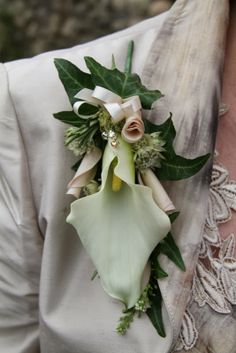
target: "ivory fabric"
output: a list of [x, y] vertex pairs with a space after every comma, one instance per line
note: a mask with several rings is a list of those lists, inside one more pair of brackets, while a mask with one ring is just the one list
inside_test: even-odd
[[[151, 119], [164, 118], [159, 112], [165, 107], [174, 114], [174, 121], [179, 132], [176, 142], [178, 152], [191, 157], [213, 151], [220, 93], [221, 72], [224, 54], [224, 41], [227, 25], [228, 1], [224, 0], [178, 0], [170, 12], [143, 22], [128, 29], [92, 42], [65, 50], [51, 52], [0, 66], [1, 90], [0, 95], [0, 352], [13, 353], [121, 353], [165, 353], [170, 352], [179, 332], [182, 317], [188, 298], [202, 230], [207, 202], [210, 164], [191, 180], [168, 185], [175, 205], [180, 209], [182, 215], [174, 228], [174, 234], [182, 250], [188, 270], [182, 274], [163, 256], [162, 261], [170, 276], [160, 283], [164, 301], [163, 313], [167, 336], [164, 340], [157, 333], [145, 315], [135, 321], [125, 337], [118, 336], [115, 330], [122, 306], [106, 295], [97, 280], [90, 281], [94, 268], [73, 228], [65, 222], [73, 197], [66, 195], [66, 186], [74, 175], [70, 168], [76, 160], [63, 144], [64, 125], [53, 118], [51, 114], [63, 110], [71, 110], [70, 105], [53, 64], [54, 57], [65, 57], [86, 71], [83, 56], [93, 56], [105, 66], [110, 66], [112, 53], [116, 58], [117, 67], [123, 68], [127, 44], [132, 38], [135, 42], [133, 71], [139, 73], [149, 88], [159, 88], [166, 96], [162, 107], [157, 105], [152, 114]], [[201, 71], [206, 61], [209, 68], [201, 78]], [[207, 34], [207, 29], [212, 34], [211, 40]]]
[[[187, 345], [190, 347], [193, 339], [197, 332], [199, 337], [192, 348], [187, 352], [192, 353], [201, 352], [214, 352], [235, 353], [236, 335], [236, 283], [235, 279], [236, 257], [236, 249], [235, 245], [236, 241], [236, 221], [235, 202], [231, 205], [227, 198], [227, 193], [223, 194], [229, 187], [231, 191], [229, 195], [233, 201], [236, 200], [235, 188], [236, 173], [235, 156], [236, 142], [235, 144], [236, 126], [236, 97], [235, 93], [236, 73], [235, 69], [236, 61], [236, 3], [232, 1], [230, 8], [230, 23], [227, 35], [227, 45], [225, 56], [221, 101], [227, 107], [227, 111], [223, 115], [219, 117], [219, 125], [216, 140], [216, 156], [214, 164], [211, 194], [209, 199], [208, 212], [206, 224], [213, 219], [218, 219], [217, 227], [212, 232], [215, 237], [209, 243], [204, 235], [202, 244], [206, 246], [207, 253], [198, 260], [198, 270], [196, 271], [191, 298], [192, 300], [188, 306], [185, 317], [191, 320], [190, 314], [194, 320], [188, 322], [188, 330], [186, 330], [187, 319], [183, 319], [182, 330], [178, 352], [183, 353], [187, 351], [180, 348]], [[231, 257], [231, 264], [229, 271], [225, 265], [227, 257]], [[202, 293], [202, 298], [197, 290], [202, 286], [206, 288]], [[203, 274], [204, 271], [199, 271], [203, 263], [208, 273]], [[217, 270], [214, 266], [217, 262], [222, 264]], [[225, 245], [230, 238], [232, 239], [227, 249]], [[201, 285], [197, 283], [196, 278], [201, 280]], [[201, 308], [197, 303], [202, 302]], [[209, 247], [213, 251], [208, 251]], [[227, 206], [229, 211], [226, 213]]]
[[[192, 157], [209, 152], [213, 157], [218, 117], [219, 105], [221, 94], [221, 83], [228, 17], [228, 1], [203, 1], [177, 1], [160, 32], [157, 44], [153, 49], [146, 64], [146, 69], [143, 74], [144, 82], [149, 85], [156, 84], [166, 95], [162, 102], [156, 104], [156, 111], [151, 112], [150, 118], [155, 120], [158, 109], [164, 107], [164, 111], [161, 115], [166, 114], [166, 106], [173, 114], [173, 120], [177, 130], [175, 145], [178, 154]], [[180, 214], [172, 228], [181, 250], [188, 270], [184, 273], [180, 271], [163, 256], [162, 260], [163, 268], [168, 267], [169, 278], [160, 282], [160, 286], [173, 328], [174, 342], [178, 336], [181, 322], [189, 296], [192, 283], [192, 277], [196, 264], [206, 216], [211, 168], [211, 161], [197, 175], [184, 181], [166, 184], [169, 194]]]

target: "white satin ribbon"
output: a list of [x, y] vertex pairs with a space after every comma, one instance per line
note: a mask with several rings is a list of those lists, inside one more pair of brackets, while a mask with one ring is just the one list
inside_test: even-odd
[[79, 198], [82, 188], [88, 184], [90, 180], [91, 180], [95, 177], [97, 168], [96, 169], [97, 162], [101, 159], [102, 155], [102, 151], [98, 148], [94, 147], [91, 152], [85, 154], [75, 175], [71, 181], [69, 183], [67, 188], [68, 188], [67, 194], [71, 194], [77, 198]]
[[82, 100], [77, 102], [73, 105], [73, 109], [76, 114], [79, 115], [78, 113], [79, 109], [84, 103], [88, 103], [96, 106], [99, 105], [103, 105], [109, 113], [115, 123], [119, 122], [125, 118], [133, 115], [139, 113], [142, 107], [139, 96], [134, 96], [124, 99], [123, 99], [118, 95], [111, 91], [105, 88], [100, 86], [96, 86], [94, 90], [92, 90], [85, 88], [79, 91], [74, 97]]

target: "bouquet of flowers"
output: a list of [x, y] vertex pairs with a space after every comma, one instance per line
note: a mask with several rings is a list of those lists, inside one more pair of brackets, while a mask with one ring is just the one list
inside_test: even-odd
[[73, 110], [56, 113], [54, 117], [71, 126], [65, 131], [65, 144], [79, 159], [73, 168], [77, 172], [68, 186], [68, 192], [78, 199], [71, 204], [71, 211], [67, 219], [75, 228], [96, 269], [94, 276], [98, 276], [106, 293], [124, 304], [123, 314], [118, 322], [117, 333], [124, 334], [137, 313], [146, 313], [159, 334], [164, 337], [165, 331], [162, 319], [162, 298], [157, 279], [169, 276], [161, 266], [158, 259], [160, 254], [164, 254], [184, 272], [185, 268], [180, 251], [171, 233], [171, 224], [178, 215], [172, 202], [159, 180], [178, 180], [190, 177], [199, 171], [209, 158], [209, 154], [192, 159], [187, 159], [176, 154], [173, 145], [176, 133], [171, 114], [165, 122], [159, 125], [154, 124], [144, 117], [144, 110], [150, 110], [154, 102], [163, 96], [159, 90], [150, 90], [143, 85], [139, 76], [131, 72], [134, 44], [132, 40], [128, 47], [124, 72], [119, 71], [113, 56], [110, 70], [89, 57], [84, 57], [89, 73], [84, 72], [66, 59], [55, 59], [55, 64], [61, 81], [66, 91]]

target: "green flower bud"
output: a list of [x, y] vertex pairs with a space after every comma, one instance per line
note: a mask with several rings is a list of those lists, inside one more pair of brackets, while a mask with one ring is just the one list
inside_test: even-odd
[[86, 196], [91, 195], [99, 191], [100, 187], [100, 186], [98, 182], [94, 180], [91, 180], [83, 189], [83, 191]]

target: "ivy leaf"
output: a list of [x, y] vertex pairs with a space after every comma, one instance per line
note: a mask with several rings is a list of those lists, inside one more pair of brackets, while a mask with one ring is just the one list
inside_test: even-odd
[[[158, 244], [152, 253], [150, 257], [152, 272], [152, 273], [156, 279], [167, 277], [168, 275], [162, 268], [158, 260], [158, 256], [162, 253], [166, 255], [172, 261], [183, 271], [185, 271], [185, 265], [179, 249], [171, 233], [167, 233], [169, 234], [164, 238], [162, 242]], [[179, 216], [180, 212], [175, 212], [169, 215], [169, 217], [172, 224], [176, 219]]]
[[132, 74], [128, 72], [124, 73], [115, 68], [115, 69], [110, 70], [100, 64], [91, 57], [85, 57], [85, 61], [87, 66], [91, 73], [94, 85], [98, 85], [103, 87], [117, 94], [123, 98], [127, 98], [134, 95], [139, 95], [142, 105], [143, 109], [151, 109], [152, 103], [163, 96], [159, 90], [149, 90], [144, 86], [142, 84], [140, 78], [137, 74]]
[[168, 234], [158, 246], [160, 252], [164, 254], [172, 261], [183, 271], [185, 271], [186, 270], [184, 262], [179, 249], [175, 242], [174, 238], [172, 237], [171, 233], [168, 233]]
[[163, 278], [168, 277], [168, 275], [163, 269], [160, 265], [160, 264], [157, 258], [156, 257], [155, 261], [153, 261], [151, 262], [153, 275], [154, 275], [156, 279], [159, 279]]
[[172, 119], [172, 113], [170, 116], [164, 123], [160, 125], [156, 125], [145, 119], [145, 131], [148, 133], [159, 132], [161, 133], [161, 137], [165, 142], [164, 146], [165, 150], [162, 154], [166, 158], [161, 161], [161, 168], [156, 168], [154, 171], [157, 177], [161, 180], [179, 180], [183, 179], [188, 178], [196, 174], [205, 164], [209, 158], [211, 154], [207, 154], [193, 159], [188, 159], [183, 157], [176, 154], [173, 147], [173, 143], [176, 136], [176, 131]]
[[163, 123], [159, 125], [155, 124], [154, 124], [149, 120], [148, 119], [144, 119], [145, 128], [145, 132], [150, 134], [154, 132], [161, 132], [162, 134], [163, 139], [167, 140], [167, 136], [173, 143], [173, 141], [176, 135], [176, 131], [172, 120], [172, 114], [171, 112], [167, 120]]
[[160, 253], [159, 243], [153, 251], [150, 257], [151, 269], [151, 276], [157, 279], [163, 278], [168, 276], [168, 275], [161, 266], [158, 260], [158, 256]]
[[61, 121], [61, 122], [72, 125], [72, 126], [79, 127], [84, 124], [84, 120], [78, 117], [74, 112], [75, 111], [64, 111], [60, 112], [53, 114], [54, 118]]
[[58, 72], [59, 77], [66, 91], [69, 98], [71, 104], [73, 105], [76, 100], [74, 97], [78, 91], [84, 88], [94, 89], [94, 85], [92, 79], [91, 80], [91, 75], [82, 71], [75, 65], [69, 61], [65, 59], [60, 58], [56, 58], [55, 60], [54, 58], [54, 63]]
[[176, 131], [173, 122], [172, 118], [172, 114], [171, 112], [169, 117], [165, 122], [160, 125], [153, 124], [153, 123], [146, 119], [144, 119], [145, 128], [145, 132], [149, 134], [156, 132], [160, 132], [162, 140], [166, 142], [164, 146], [166, 152], [162, 154], [167, 158], [169, 158], [174, 155], [173, 142], [176, 136]]
[[154, 295], [150, 297], [150, 301], [151, 307], [147, 309], [147, 311], [146, 312], [153, 325], [161, 337], [166, 337], [165, 329], [164, 327], [162, 315], [162, 298], [160, 290], [158, 285], [157, 285], [156, 291], [155, 295]]
[[181, 156], [175, 154], [174, 149], [168, 159], [168, 152], [163, 154], [166, 159], [161, 162], [161, 168], [155, 169], [155, 173], [160, 180], [179, 180], [183, 179], [188, 178], [196, 174], [205, 164], [209, 158], [210, 154], [203, 155], [194, 159], [188, 159]]
[[180, 213], [181, 212], [175, 211], [177, 212], [174, 212], [168, 215], [171, 222], [172, 223], [176, 220]]

